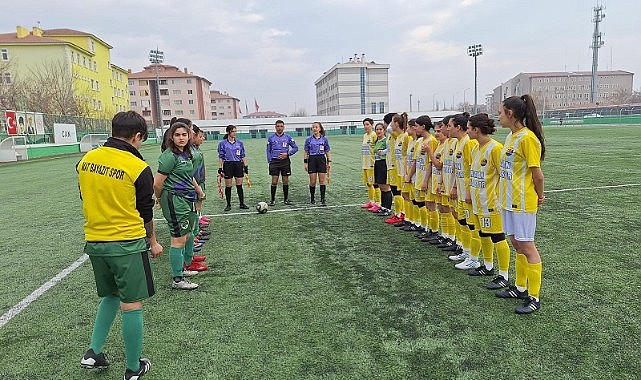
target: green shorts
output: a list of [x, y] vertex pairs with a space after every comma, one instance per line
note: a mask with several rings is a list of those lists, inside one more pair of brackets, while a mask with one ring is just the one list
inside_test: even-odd
[[89, 256], [93, 268], [98, 296], [103, 297], [116, 294], [122, 302], [129, 303], [143, 300], [155, 295], [155, 289], [149, 257], [148, 244], [144, 238], [132, 241], [122, 242], [108, 242], [96, 243], [86, 242], [85, 251]]
[[195, 202], [189, 201], [186, 199], [166, 191], [163, 191], [161, 197], [161, 206], [163, 215], [169, 225], [170, 235], [173, 237], [178, 237], [185, 236], [193, 230], [197, 217], [195, 206]]

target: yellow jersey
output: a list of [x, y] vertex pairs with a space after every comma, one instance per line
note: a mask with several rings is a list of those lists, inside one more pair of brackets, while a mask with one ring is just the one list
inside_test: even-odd
[[363, 136], [362, 147], [362, 169], [373, 169], [374, 165], [374, 146], [376, 142], [377, 138], [376, 134], [373, 130], [369, 133], [365, 133]]
[[458, 140], [455, 150], [454, 169], [456, 180], [458, 199], [465, 200], [468, 194], [470, 183], [471, 154], [472, 148], [478, 144], [478, 142], [469, 138], [469, 135], [465, 134], [462, 138]]
[[443, 186], [441, 188], [443, 195], [449, 196], [454, 185], [456, 179], [454, 175], [454, 166], [455, 150], [458, 139], [454, 138], [448, 138], [444, 144], [444, 155], [442, 171], [442, 182]]
[[502, 208], [509, 211], [522, 212], [536, 212], [538, 208], [538, 196], [535, 190], [531, 168], [541, 166], [541, 146], [540, 142], [534, 133], [526, 127], [525, 127], [515, 133], [509, 133], [501, 153], [500, 171], [500, 198]]
[[476, 145], [472, 150], [472, 159], [470, 175], [470, 187], [472, 202], [473, 213], [480, 216], [486, 216], [493, 213], [497, 213], [500, 209], [498, 185], [500, 177], [500, 158], [503, 145], [494, 139], [490, 139], [484, 146]]

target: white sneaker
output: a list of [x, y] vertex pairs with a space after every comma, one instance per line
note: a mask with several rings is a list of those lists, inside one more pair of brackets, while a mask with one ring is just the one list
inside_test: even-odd
[[172, 281], [172, 287], [173, 289], [184, 290], [192, 290], [198, 288], [199, 285], [191, 282], [185, 279], [182, 280], [178, 282], [174, 281]]
[[200, 273], [197, 271], [187, 270], [183, 270], [183, 276], [185, 277], [189, 277], [194, 276]]
[[474, 259], [470, 257], [468, 257], [462, 262], [455, 265], [455, 268], [458, 269], [464, 270], [475, 269], [479, 267], [480, 267], [480, 263], [478, 259]]
[[448, 256], [448, 259], [454, 261], [460, 261], [465, 260], [468, 258], [468, 254], [464, 252], [461, 252], [461, 253], [453, 255]]

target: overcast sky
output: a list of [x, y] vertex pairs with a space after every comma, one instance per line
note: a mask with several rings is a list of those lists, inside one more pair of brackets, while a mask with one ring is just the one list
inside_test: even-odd
[[[479, 43], [484, 47], [483, 55], [478, 58], [478, 102], [483, 103], [485, 94], [520, 72], [591, 70], [592, 9], [598, 1], [574, 0], [423, 0], [269, 0], [259, 1], [237, 0], [142, 0], [127, 2], [110, 0], [52, 1], [21, 0], [4, 3], [1, 32], [15, 32], [15, 25], [30, 27], [40, 22], [42, 28], [69, 28], [91, 33], [112, 45], [111, 61], [124, 68], [139, 71], [148, 64], [148, 52], [157, 46], [165, 55], [165, 63], [184, 68], [211, 81], [213, 89], [225, 91], [244, 102], [248, 102], [251, 113], [255, 97], [263, 112], [270, 110], [288, 114], [301, 107], [311, 115], [316, 114], [314, 81], [335, 64], [346, 60], [355, 54], [366, 54], [366, 60], [389, 64], [390, 108], [395, 111], [409, 110], [409, 94], [412, 94], [413, 109], [431, 110], [434, 101], [462, 103], [464, 94], [468, 102], [474, 102], [474, 61], [466, 52], [468, 45]], [[635, 73], [634, 90], [640, 90], [641, 60], [641, 0], [601, 0], [606, 17], [601, 24], [605, 45], [600, 49], [599, 70], [620, 69]]]

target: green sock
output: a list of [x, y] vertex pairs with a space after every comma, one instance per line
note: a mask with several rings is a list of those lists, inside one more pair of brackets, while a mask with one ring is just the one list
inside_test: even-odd
[[98, 307], [93, 329], [91, 340], [90, 347], [97, 354], [101, 353], [106, 339], [119, 308], [120, 301], [118, 297], [112, 296], [107, 296], [102, 298]]
[[184, 248], [180, 248], [170, 247], [169, 255], [172, 272], [172, 277], [182, 277], [183, 275]]
[[187, 240], [184, 249], [184, 261], [186, 265], [190, 265], [192, 262], [194, 253], [193, 248], [194, 250], [194, 234], [190, 234], [190, 236]]
[[124, 343], [126, 361], [127, 363], [127, 368], [133, 371], [139, 370], [140, 366], [139, 361], [142, 352], [144, 324], [142, 309], [132, 310], [122, 312], [122, 335]]

